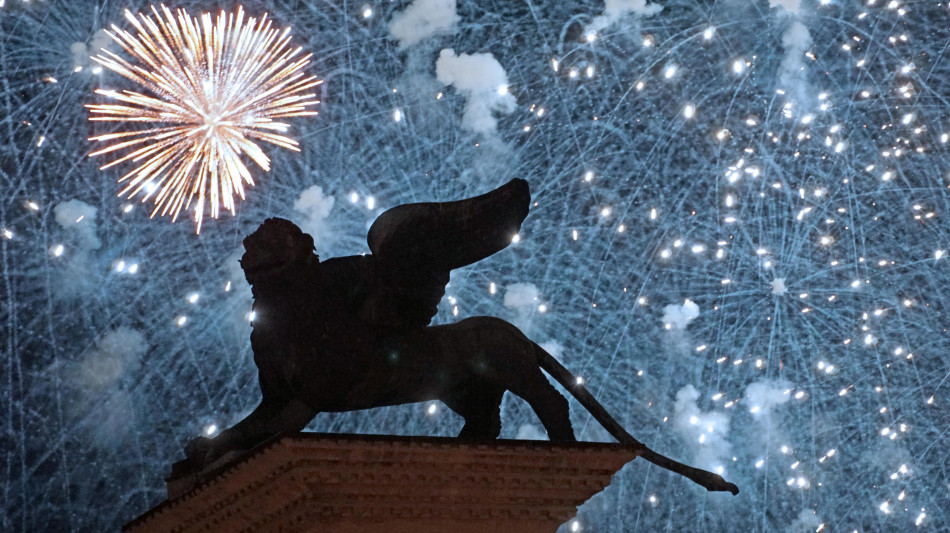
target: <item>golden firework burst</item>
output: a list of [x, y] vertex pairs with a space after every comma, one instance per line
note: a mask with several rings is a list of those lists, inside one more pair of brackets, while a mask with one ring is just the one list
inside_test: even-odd
[[153, 15], [124, 13], [137, 35], [112, 26], [109, 35], [132, 57], [129, 61], [105, 49], [93, 60], [142, 87], [145, 93], [99, 89], [95, 92], [119, 103], [88, 105], [90, 120], [148, 124], [147, 128], [93, 136], [89, 140], [110, 143], [90, 156], [116, 152], [120, 157], [100, 168], [104, 169], [129, 160], [138, 166], [117, 180], [125, 185], [118, 195], [131, 197], [144, 191], [143, 202], [154, 196], [155, 207], [152, 214], [171, 215], [173, 220], [194, 201], [195, 231], [199, 233], [207, 200], [212, 218], [217, 218], [220, 205], [234, 214], [236, 196], [244, 200], [244, 185], [254, 185], [253, 177], [241, 158], [245, 154], [266, 172], [271, 162], [256, 140], [299, 151], [298, 142], [284, 135], [290, 126], [278, 119], [317, 114], [309, 108], [319, 103], [315, 94], [306, 92], [322, 81], [303, 73], [312, 55], [301, 56], [301, 48], [291, 48], [289, 29], [275, 29], [265, 13], [260, 19], [246, 17], [241, 7], [235, 13], [221, 12], [214, 21], [208, 12], [194, 18], [181, 8], [174, 13], [164, 6], [150, 8]]

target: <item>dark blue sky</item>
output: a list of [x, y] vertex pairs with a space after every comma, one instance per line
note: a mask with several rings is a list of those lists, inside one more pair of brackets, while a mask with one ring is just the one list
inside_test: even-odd
[[[655, 8], [634, 0], [575, 2], [247, 2], [248, 14], [269, 13], [313, 58], [307, 72], [321, 77], [319, 116], [289, 120], [301, 152], [265, 147], [273, 162], [270, 173], [251, 165], [256, 183], [231, 215], [205, 220], [199, 237], [189, 219], [149, 218], [150, 205], [117, 196], [127, 165], [104, 169], [89, 138], [113, 127], [90, 124], [84, 104], [104, 102], [93, 90], [135, 88], [88, 59], [101, 46], [119, 50], [99, 29], [126, 25], [123, 9], [145, 10], [147, 3], [7, 0], [0, 11], [0, 318], [2, 401], [0, 440], [5, 531], [112, 531], [164, 498], [163, 478], [189, 438], [239, 421], [259, 400], [248, 338], [249, 292], [237, 264], [241, 239], [269, 215], [291, 218], [313, 235], [321, 258], [366, 252], [365, 231], [379, 212], [404, 202], [457, 199], [485, 192], [517, 176], [530, 181], [534, 204], [516, 244], [487, 260], [454, 273], [436, 320], [485, 314], [507, 318], [558, 356], [638, 439], [665, 454], [707, 469], [720, 469], [743, 489], [738, 497], [707, 493], [685, 480], [636, 460], [578, 513], [582, 531], [816, 531], [943, 530], [948, 528], [948, 459], [950, 236], [948, 5], [936, 2], [660, 1]], [[439, 403], [316, 417], [310, 430], [450, 436], [462, 421]], [[503, 407], [504, 438], [544, 436], [538, 421], [522, 401], [508, 397]], [[607, 441], [607, 435], [575, 402], [571, 407], [578, 438]], [[230, 2], [181, 2], [192, 13], [229, 7]]]

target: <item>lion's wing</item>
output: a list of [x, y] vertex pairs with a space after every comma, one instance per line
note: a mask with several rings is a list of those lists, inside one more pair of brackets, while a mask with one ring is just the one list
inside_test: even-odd
[[436, 313], [451, 270], [477, 262], [507, 247], [518, 232], [529, 208], [530, 196], [527, 181], [516, 179], [484, 195], [458, 201], [419, 203], [400, 205], [381, 214], [368, 231], [368, 243], [377, 263], [378, 288], [369, 301], [368, 315], [375, 315], [374, 323], [397, 322], [400, 326], [419, 327], [427, 325]]

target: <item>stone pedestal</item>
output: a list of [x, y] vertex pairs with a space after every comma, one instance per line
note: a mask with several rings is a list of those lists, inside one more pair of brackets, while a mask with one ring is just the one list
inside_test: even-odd
[[169, 481], [169, 499], [123, 527], [129, 533], [160, 532], [257, 532], [424, 533], [433, 532], [486, 533], [490, 532], [551, 533], [576, 515], [577, 507], [609, 484], [613, 474], [640, 454], [636, 447], [598, 443], [554, 444], [548, 442], [502, 440], [479, 444], [462, 442], [457, 439], [302, 433], [282, 436], [202, 476]]

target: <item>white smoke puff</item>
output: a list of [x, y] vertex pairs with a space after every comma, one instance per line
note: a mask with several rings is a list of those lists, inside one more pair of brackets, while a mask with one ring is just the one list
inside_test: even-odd
[[782, 36], [782, 44], [785, 54], [778, 68], [777, 77], [780, 87], [792, 94], [801, 102], [806, 102], [809, 98], [809, 90], [806, 84], [803, 72], [805, 65], [802, 58], [812, 43], [812, 38], [808, 29], [799, 18], [801, 0], [769, 0], [770, 7], [777, 8], [779, 12], [793, 19], [791, 23]]
[[107, 387], [114, 384], [130, 372], [138, 368], [142, 358], [148, 348], [145, 336], [140, 332], [134, 329], [122, 326], [111, 331], [99, 338], [94, 347], [84, 357], [80, 363], [80, 378], [86, 385], [99, 388]]
[[791, 523], [787, 529], [787, 533], [812, 533], [819, 530], [822, 524], [821, 519], [817, 516], [816, 512], [810, 509], [803, 509], [798, 515], [796, 519]]
[[124, 390], [99, 391], [95, 397], [88, 395], [85, 402], [81, 402], [71, 408], [83, 407], [75, 411], [74, 416], [84, 417], [84, 423], [76, 425], [87, 430], [96, 445], [104, 449], [116, 450], [122, 447], [129, 435], [134, 430], [135, 410], [131, 395]]
[[532, 334], [532, 319], [539, 303], [540, 292], [536, 286], [530, 283], [516, 283], [506, 287], [503, 302], [504, 306], [515, 311], [515, 317], [511, 320], [517, 327], [527, 334]]
[[664, 7], [657, 4], [647, 4], [647, 0], [605, 0], [605, 6], [603, 15], [597, 17], [593, 20], [592, 27], [597, 30], [603, 29], [608, 27], [619, 21], [623, 17], [631, 14], [646, 17], [659, 13]]
[[780, 64], [778, 72], [778, 78], [781, 86], [794, 91], [798, 91], [800, 97], [804, 97], [806, 88], [803, 81], [804, 77], [802, 73], [805, 66], [802, 58], [812, 43], [812, 38], [808, 29], [802, 22], [795, 19], [783, 35], [782, 44], [785, 54]]
[[459, 18], [456, 12], [456, 0], [416, 0], [406, 8], [392, 17], [389, 24], [389, 29], [391, 36], [399, 41], [399, 48], [404, 49], [414, 45], [431, 36], [453, 33]]
[[73, 55], [73, 67], [87, 67], [92, 63], [91, 56], [97, 55], [104, 49], [108, 49], [115, 42], [104, 29], [100, 29], [95, 32], [90, 40], [88, 45], [84, 42], [75, 42], [71, 44], [70, 51]]
[[83, 66], [86, 64], [88, 57], [88, 49], [86, 44], [82, 42], [75, 42], [70, 45], [70, 51], [73, 55], [73, 60], [74, 66]]
[[769, 0], [769, 7], [779, 7], [783, 8], [787, 11], [792, 14], [798, 14], [801, 2], [801, 0]]
[[796, 20], [789, 27], [783, 35], [782, 40], [783, 48], [787, 51], [796, 51], [799, 55], [799, 64], [800, 62], [800, 54], [803, 54], [812, 43], [812, 39], [808, 28], [800, 21]]
[[539, 300], [539, 290], [534, 284], [528, 283], [515, 283], [507, 287], [503, 299], [503, 303], [506, 307], [517, 310], [528, 308], [533, 309]]
[[301, 192], [293, 206], [294, 210], [304, 215], [304, 219], [298, 222], [299, 227], [305, 232], [312, 236], [318, 250], [330, 241], [330, 233], [326, 221], [335, 203], [334, 197], [324, 195], [322, 187], [314, 185]]
[[697, 404], [700, 394], [693, 385], [686, 385], [677, 392], [674, 407], [673, 423], [677, 432], [684, 440], [692, 451], [696, 462], [702, 468], [710, 469], [722, 475], [724, 471], [724, 466], [731, 455], [731, 445], [727, 439], [729, 430], [730, 418], [726, 413], [709, 411], [705, 412], [701, 411]]
[[773, 408], [789, 401], [791, 395], [786, 393], [790, 388], [791, 384], [786, 381], [780, 380], [761, 379], [748, 385], [745, 390], [745, 397], [747, 401], [747, 407], [752, 414], [757, 417], [765, 417], [771, 414]]
[[436, 64], [436, 78], [445, 85], [453, 85], [466, 96], [466, 105], [462, 120], [463, 126], [472, 131], [479, 133], [494, 133], [497, 123], [494, 113], [508, 114], [516, 109], [517, 101], [508, 91], [508, 80], [506, 71], [491, 53], [485, 53], [456, 55], [454, 49], [442, 49]]
[[685, 329], [692, 320], [699, 316], [699, 308], [695, 303], [687, 298], [682, 305], [671, 304], [664, 307], [663, 323], [673, 330], [680, 330]]
[[787, 292], [787, 288], [785, 282], [785, 278], [775, 278], [771, 283], [771, 292], [776, 295], [782, 296]]
[[542, 430], [532, 424], [522, 424], [519, 428], [517, 433], [514, 439], [521, 440], [549, 440], [549, 438], [545, 431]]
[[57, 204], [54, 208], [54, 215], [57, 223], [76, 237], [77, 243], [83, 251], [97, 250], [102, 246], [97, 234], [96, 216], [97, 208], [79, 200], [74, 199]]

